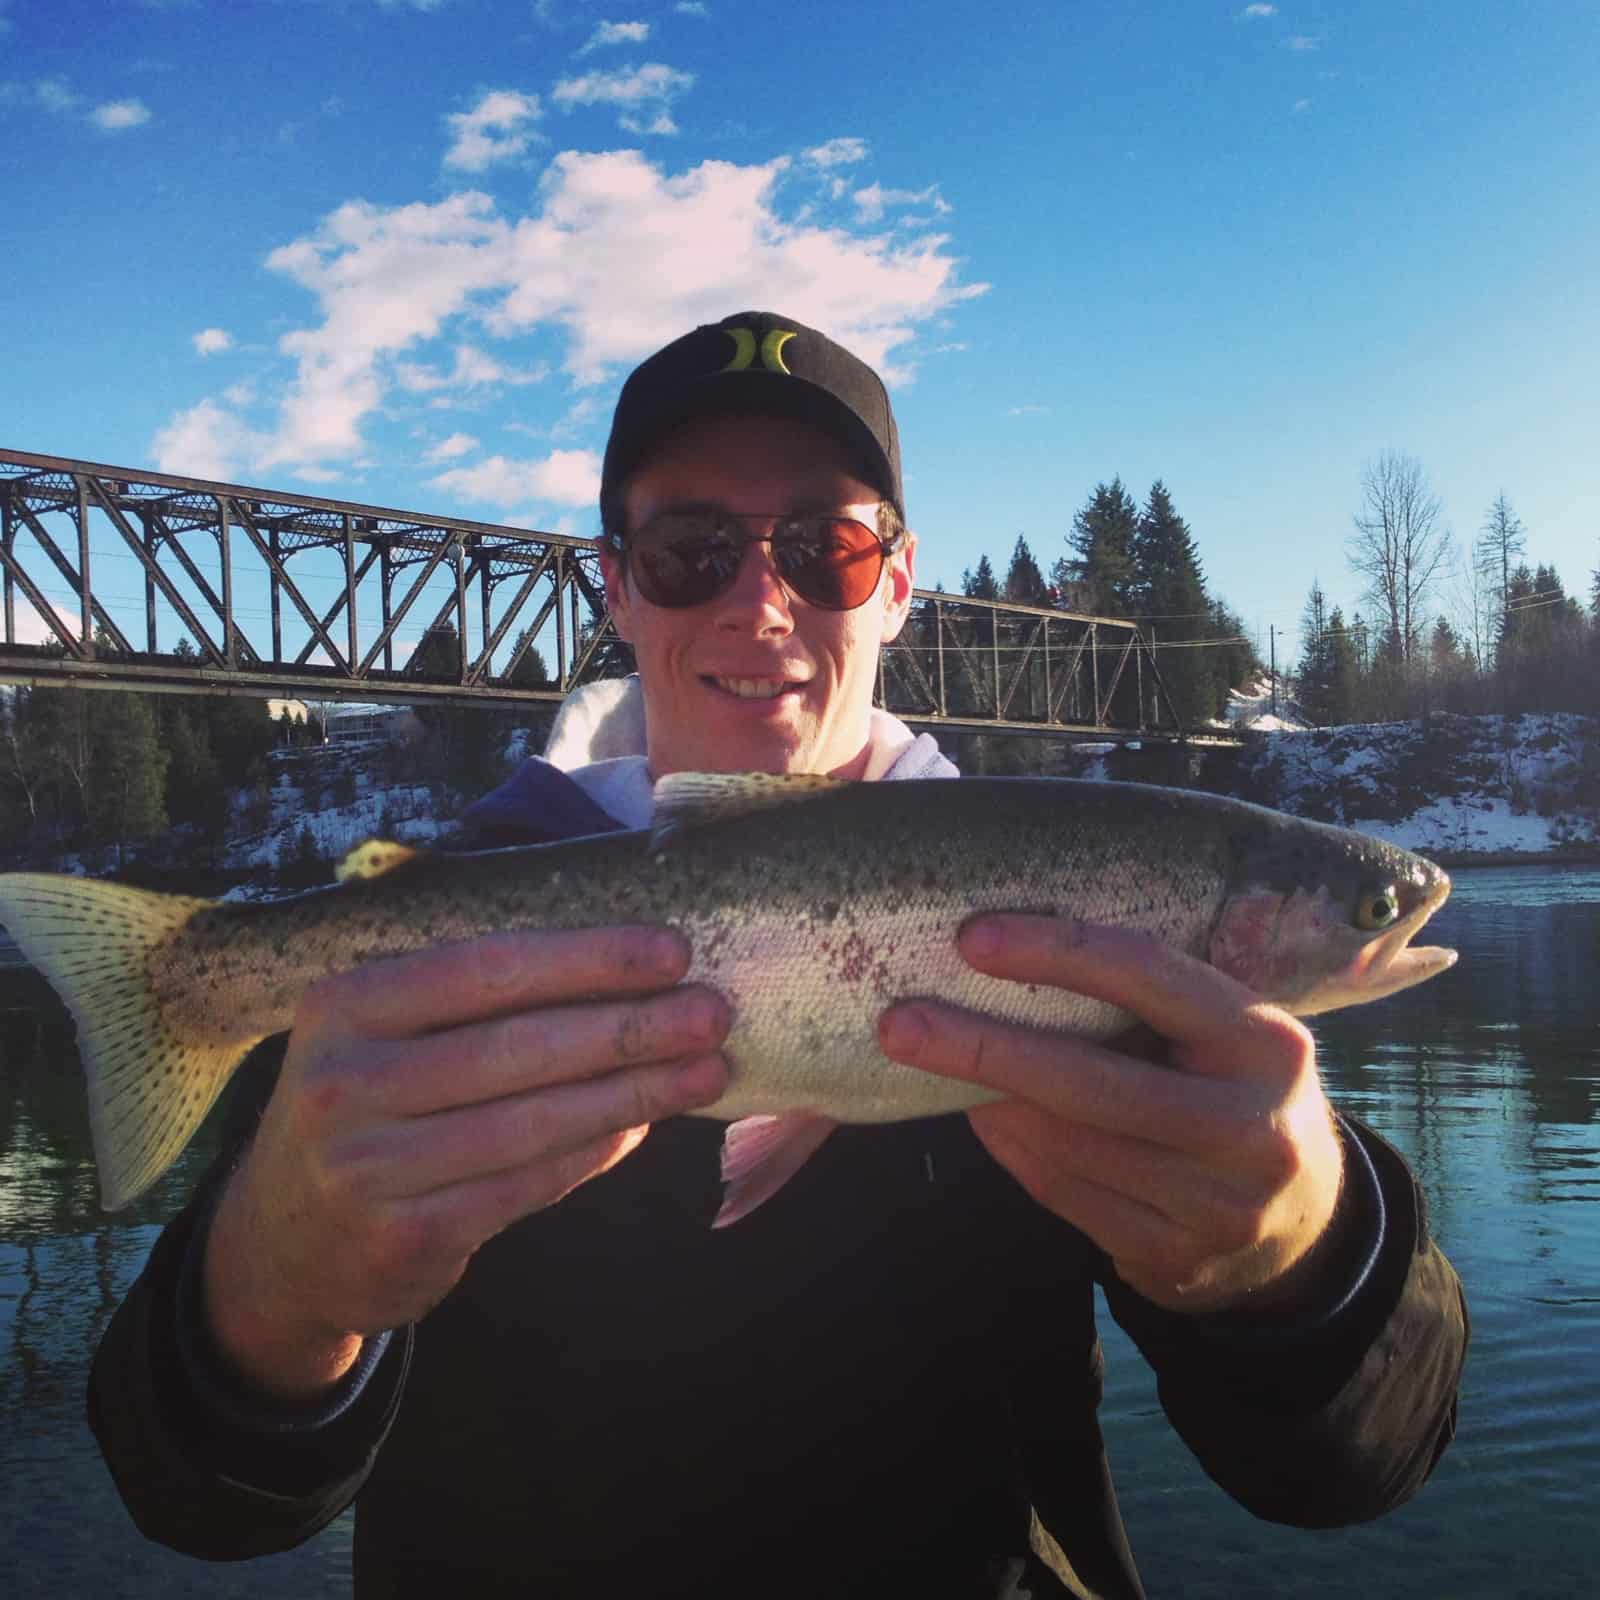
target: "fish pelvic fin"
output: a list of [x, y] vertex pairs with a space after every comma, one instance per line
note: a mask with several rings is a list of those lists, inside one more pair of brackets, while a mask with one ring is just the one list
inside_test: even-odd
[[230, 1075], [254, 1043], [196, 1043], [182, 1037], [165, 1018], [151, 977], [150, 956], [157, 947], [180, 934], [193, 916], [216, 903], [57, 874], [0, 874], [0, 922], [51, 984], [73, 1017], [87, 1081], [90, 1120], [103, 1208], [114, 1211], [128, 1204], [167, 1171], [197, 1129]]
[[751, 1116], [730, 1124], [725, 1131], [720, 1163], [725, 1195], [711, 1227], [718, 1230], [740, 1220], [765, 1202], [793, 1177], [838, 1125], [835, 1120], [815, 1112], [803, 1111], [774, 1115]]

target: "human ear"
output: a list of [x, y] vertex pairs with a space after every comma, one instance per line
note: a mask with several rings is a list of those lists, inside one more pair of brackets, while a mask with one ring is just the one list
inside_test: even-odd
[[599, 546], [598, 555], [612, 624], [619, 637], [626, 643], [632, 643], [631, 622], [632, 597], [627, 583], [625, 559], [614, 552], [606, 542]]
[[882, 642], [887, 643], [897, 637], [908, 617], [913, 595], [916, 540], [914, 535], [907, 532], [901, 547], [888, 558], [886, 580], [889, 587], [884, 604]]

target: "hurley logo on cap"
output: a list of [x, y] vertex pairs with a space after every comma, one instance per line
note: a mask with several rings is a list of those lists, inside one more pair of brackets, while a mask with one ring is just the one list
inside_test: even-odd
[[[761, 364], [766, 370], [792, 376], [782, 357], [782, 349], [787, 342], [797, 336], [795, 330], [775, 328], [765, 334], [758, 345]], [[752, 367], [758, 352], [756, 337], [752, 330], [744, 327], [724, 327], [723, 331], [734, 341], [735, 354], [721, 371], [742, 371]]]

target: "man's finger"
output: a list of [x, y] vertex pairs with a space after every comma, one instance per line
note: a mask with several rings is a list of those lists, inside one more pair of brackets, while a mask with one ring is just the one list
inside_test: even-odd
[[688, 970], [689, 948], [683, 936], [668, 928], [614, 927], [585, 930], [505, 932], [368, 963], [312, 987], [302, 999], [296, 1027], [310, 1024], [330, 1035], [400, 1038], [582, 996], [647, 993], [679, 982]]
[[732, 1018], [726, 1001], [713, 990], [696, 985], [638, 998], [547, 1007], [448, 1030], [389, 1046], [362, 1073], [361, 1091], [373, 1107], [390, 1116], [413, 1117], [594, 1076], [645, 1063], [667, 1061], [716, 1048], [724, 1041]]
[[974, 1082], [1045, 1109], [1062, 1118], [1151, 1142], [1203, 1153], [1236, 1131], [1238, 1111], [1230, 1091], [1196, 1077], [1129, 1057], [1083, 1039], [1002, 1022], [931, 1001], [912, 1001], [889, 1008], [880, 1024], [880, 1042], [890, 1058], [943, 1075]]
[[1218, 1254], [1245, 1249], [1257, 1243], [1271, 1186], [1264, 1179], [1249, 1190], [1221, 1175], [1199, 1154], [1048, 1117], [1022, 1102], [1005, 1101], [975, 1108], [969, 1115], [973, 1128], [986, 1142], [992, 1135], [1027, 1149], [1039, 1172], [1070, 1175], [1163, 1216], [1189, 1240], [1204, 1239], [1207, 1253]]
[[717, 1055], [705, 1056], [613, 1072], [602, 1077], [519, 1094], [365, 1130], [341, 1141], [335, 1152], [341, 1180], [369, 1203], [422, 1194], [538, 1163], [559, 1167], [568, 1157], [618, 1133], [710, 1104], [726, 1090], [727, 1066]]
[[[973, 918], [962, 929], [957, 942], [963, 957], [979, 971], [1016, 982], [1048, 984], [1107, 1001], [1123, 1009], [1179, 1045], [1198, 1047], [1198, 1055], [1179, 1062], [1188, 1069], [1221, 1076], [1250, 1077], [1257, 1067], [1307, 1057], [1313, 1051], [1310, 1035], [1301, 1023], [1228, 975], [1148, 934], [1070, 919], [1017, 914], [997, 914]], [[1224, 1043], [1222, 1051], [1207, 1052], [1205, 1046]]]

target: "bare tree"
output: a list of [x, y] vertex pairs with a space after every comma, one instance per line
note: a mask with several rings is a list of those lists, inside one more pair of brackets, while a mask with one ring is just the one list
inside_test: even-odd
[[1452, 536], [1441, 522], [1441, 504], [1431, 491], [1419, 461], [1395, 452], [1385, 452], [1362, 473], [1362, 508], [1353, 519], [1355, 531], [1348, 546], [1351, 566], [1368, 581], [1368, 593], [1387, 619], [1386, 646], [1397, 665], [1409, 666], [1425, 620], [1428, 593], [1447, 567]]

